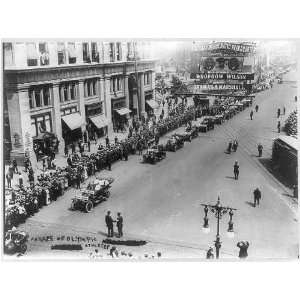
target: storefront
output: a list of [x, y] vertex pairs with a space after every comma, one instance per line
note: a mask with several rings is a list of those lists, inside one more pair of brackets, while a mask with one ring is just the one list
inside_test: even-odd
[[84, 122], [81, 115], [77, 112], [68, 115], [62, 116], [62, 135], [65, 141], [66, 146], [67, 145], [74, 142], [79, 140], [82, 139], [82, 133], [81, 126]]
[[128, 108], [126, 106], [125, 98], [121, 98], [117, 99], [112, 99], [112, 104], [111, 102], [112, 108], [112, 117], [113, 127], [115, 131], [122, 130], [124, 130], [126, 124], [127, 126], [128, 122], [129, 117], [130, 119], [130, 114], [132, 111]]
[[157, 102], [151, 98], [148, 100], [149, 99], [145, 99], [146, 103], [146, 111], [148, 116], [150, 116], [154, 114], [154, 112], [159, 106]]
[[90, 140], [95, 140], [106, 135], [108, 131], [108, 121], [104, 114], [103, 113], [103, 102], [95, 102], [97, 103], [90, 104], [85, 106], [85, 112], [86, 116], [87, 128], [88, 136]]
[[104, 136], [107, 135], [108, 131], [108, 127], [107, 129], [108, 123], [108, 119], [102, 114], [98, 115], [96, 115], [88, 117], [87, 128], [90, 140], [96, 140], [96, 139]]

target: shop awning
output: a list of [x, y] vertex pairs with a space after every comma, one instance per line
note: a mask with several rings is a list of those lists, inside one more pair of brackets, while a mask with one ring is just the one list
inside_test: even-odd
[[158, 107], [159, 105], [158, 104], [155, 100], [151, 99], [152, 100], [148, 100], [146, 101], [149, 106], [153, 109], [159, 108]]
[[131, 110], [127, 108], [122, 108], [114, 110], [120, 115], [125, 115], [131, 112]]
[[105, 116], [101, 115], [96, 116], [90, 117], [89, 118], [94, 125], [99, 129], [104, 127], [108, 125], [108, 120]]
[[62, 119], [66, 124], [69, 128], [70, 130], [74, 130], [81, 127], [82, 124], [84, 123], [82, 117], [79, 113], [74, 113], [62, 117]]

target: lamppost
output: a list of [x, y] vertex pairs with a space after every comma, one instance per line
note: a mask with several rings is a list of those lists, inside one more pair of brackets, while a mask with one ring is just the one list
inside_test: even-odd
[[200, 205], [204, 206], [204, 212], [205, 213], [204, 220], [203, 231], [207, 233], [209, 232], [209, 225], [208, 220], [209, 222], [207, 215], [209, 211], [213, 213], [217, 219], [217, 231], [215, 243], [216, 254], [216, 258], [218, 259], [221, 246], [220, 235], [219, 230], [220, 220], [222, 216], [228, 213], [230, 218], [228, 224], [228, 228], [227, 232], [230, 237], [233, 237], [234, 234], [232, 216], [233, 218], [233, 210], [237, 210], [235, 208], [229, 207], [223, 207], [220, 202], [220, 198], [218, 196], [218, 200], [216, 204], [215, 205], [203, 204]]

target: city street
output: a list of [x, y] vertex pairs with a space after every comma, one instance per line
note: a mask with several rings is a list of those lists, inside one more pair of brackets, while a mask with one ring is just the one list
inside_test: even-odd
[[[292, 192], [281, 184], [269, 173], [258, 159], [257, 145], [260, 141], [264, 147], [263, 158], [270, 158], [272, 151], [272, 140], [278, 136], [276, 124], [278, 120], [276, 116], [277, 108], [286, 107], [286, 114], [280, 118], [282, 125], [290, 112], [297, 106], [293, 99], [296, 94], [296, 72], [291, 72], [284, 76], [284, 84], [275, 83], [273, 88], [257, 94], [253, 106], [246, 109], [221, 125], [216, 125], [215, 130], [204, 133], [175, 153], [167, 152], [167, 158], [155, 165], [141, 164], [141, 155], [129, 156], [129, 162], [124, 161], [113, 164], [111, 172], [103, 171], [99, 175], [114, 177], [110, 199], [96, 206], [90, 214], [69, 210], [71, 199], [77, 190], [69, 190], [55, 202], [45, 207], [18, 228], [26, 230], [32, 236], [44, 235], [53, 226], [62, 233], [70, 228], [74, 231], [92, 232], [102, 237], [106, 230], [104, 216], [110, 209], [114, 218], [119, 210], [124, 218], [124, 237], [133, 237], [186, 247], [194, 247], [204, 250], [214, 245], [216, 230], [216, 219], [213, 214], [208, 214], [211, 231], [208, 235], [202, 232], [204, 212], [201, 203], [215, 204], [219, 195], [222, 206], [230, 206], [237, 209], [233, 217], [235, 236], [231, 239], [225, 235], [228, 227], [229, 215], [224, 215], [220, 223], [220, 230], [222, 246], [220, 255], [237, 257], [238, 253], [237, 242], [241, 240], [249, 241], [249, 259], [290, 258], [298, 258], [298, 231], [297, 204], [293, 202]], [[253, 191], [257, 186], [263, 193], [260, 207], [253, 208]], [[239, 143], [238, 152], [229, 154], [225, 153], [229, 139], [237, 139]], [[240, 178], [234, 181], [233, 165], [236, 160], [240, 164]], [[249, 114], [257, 103], [260, 109], [251, 121]], [[183, 252], [178, 257], [188, 258], [189, 251]]]

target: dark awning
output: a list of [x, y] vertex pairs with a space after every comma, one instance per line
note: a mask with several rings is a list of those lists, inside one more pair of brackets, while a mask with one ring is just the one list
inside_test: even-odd
[[130, 113], [132, 111], [130, 109], [126, 108], [122, 108], [114, 110], [120, 115], [125, 115]]
[[103, 115], [99, 115], [97, 116], [89, 117], [89, 118], [94, 125], [99, 129], [104, 127], [108, 125], [108, 119]]
[[83, 120], [82, 116], [78, 113], [74, 113], [62, 117], [62, 119], [69, 128], [70, 130], [74, 130], [81, 127], [82, 124], [84, 123]]

